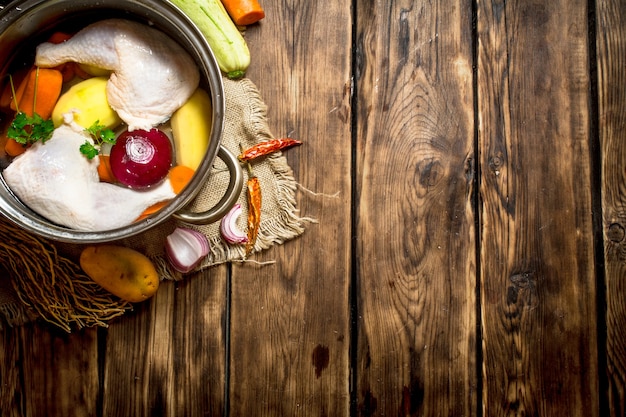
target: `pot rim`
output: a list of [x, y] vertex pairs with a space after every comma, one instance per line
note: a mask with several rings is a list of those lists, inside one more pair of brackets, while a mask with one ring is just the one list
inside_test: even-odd
[[[212, 124], [209, 143], [205, 156], [188, 186], [163, 208], [151, 216], [123, 227], [105, 231], [86, 231], [76, 230], [54, 224], [34, 212], [19, 201], [9, 188], [0, 172], [0, 213], [21, 227], [48, 239], [71, 243], [103, 243], [130, 237], [146, 231], [170, 219], [175, 213], [191, 203], [210, 176], [210, 172], [219, 149], [223, 130], [225, 103], [223, 82], [218, 64], [210, 46], [196, 25], [177, 7], [167, 0], [100, 0], [96, 3], [88, 0], [19, 0], [11, 3], [0, 11], [0, 42], [7, 33], [12, 34], [31, 26], [30, 32], [23, 36], [21, 40], [51, 29], [63, 15], [64, 23], [74, 21], [80, 17], [97, 13], [123, 14], [125, 18], [136, 19], [163, 31], [183, 46], [190, 54], [198, 66], [201, 77], [212, 99]], [[5, 63], [0, 73], [4, 76], [10, 64]], [[20, 39], [9, 39], [15, 46]]]

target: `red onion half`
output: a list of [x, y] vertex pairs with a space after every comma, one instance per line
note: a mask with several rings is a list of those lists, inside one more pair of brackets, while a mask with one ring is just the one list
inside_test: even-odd
[[195, 230], [180, 227], [175, 229], [173, 233], [166, 237], [166, 241], [165, 250], [168, 260], [173, 268], [182, 273], [188, 273], [200, 264], [201, 261], [208, 255], [210, 247], [207, 239], [205, 235]]

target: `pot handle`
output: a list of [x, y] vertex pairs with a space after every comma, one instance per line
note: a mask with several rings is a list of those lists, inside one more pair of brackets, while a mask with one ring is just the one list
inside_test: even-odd
[[230, 173], [230, 181], [226, 193], [216, 205], [207, 211], [197, 213], [185, 210], [181, 210], [173, 214], [173, 217], [181, 221], [192, 224], [199, 225], [209, 224], [218, 220], [226, 215], [238, 200], [243, 187], [243, 171], [238, 159], [236, 156], [222, 145], [220, 145], [217, 156], [224, 161], [227, 166]]

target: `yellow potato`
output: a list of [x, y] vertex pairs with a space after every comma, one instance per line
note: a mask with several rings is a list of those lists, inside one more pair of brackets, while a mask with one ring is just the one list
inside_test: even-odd
[[196, 170], [202, 161], [206, 153], [209, 141], [212, 123], [212, 103], [209, 94], [201, 88], [198, 88], [186, 103], [182, 106], [172, 115], [171, 120], [172, 135], [174, 140], [176, 155], [176, 165], [183, 165]]
[[94, 66], [86, 64], [78, 64], [79, 67], [85, 72], [90, 75], [100, 77], [104, 77], [104, 76], [108, 77], [111, 73], [111, 71]]
[[88, 276], [106, 290], [122, 299], [132, 302], [140, 302], [146, 300], [155, 294], [159, 286], [159, 276], [154, 265], [150, 259], [141, 253], [133, 249], [115, 245], [96, 245], [87, 247], [81, 252], [80, 261], [80, 266]]
[[115, 111], [109, 106], [106, 91], [106, 87], [108, 79], [105, 77], [93, 77], [80, 82], [74, 85], [64, 93], [60, 97], [52, 113], [52, 119], [55, 127], [60, 126], [63, 122], [64, 114], [74, 110], [74, 121], [79, 125], [87, 129], [92, 126], [94, 122], [98, 121], [107, 128], [112, 129], [120, 124], [121, 120]]

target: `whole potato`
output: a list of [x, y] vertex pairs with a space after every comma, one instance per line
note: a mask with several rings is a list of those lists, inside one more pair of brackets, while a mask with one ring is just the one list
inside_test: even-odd
[[79, 125], [86, 129], [92, 126], [93, 123], [97, 121], [107, 128], [113, 129], [121, 123], [121, 119], [108, 103], [106, 90], [108, 81], [107, 77], [93, 77], [80, 82], [74, 85], [61, 95], [52, 113], [52, 119], [55, 127], [62, 125], [64, 121], [65, 114], [73, 112], [73, 120]]
[[84, 248], [80, 257], [80, 266], [88, 276], [106, 290], [122, 299], [132, 302], [140, 302], [146, 300], [155, 294], [159, 286], [159, 276], [154, 265], [150, 259], [141, 253], [133, 249], [115, 245], [95, 245]]

